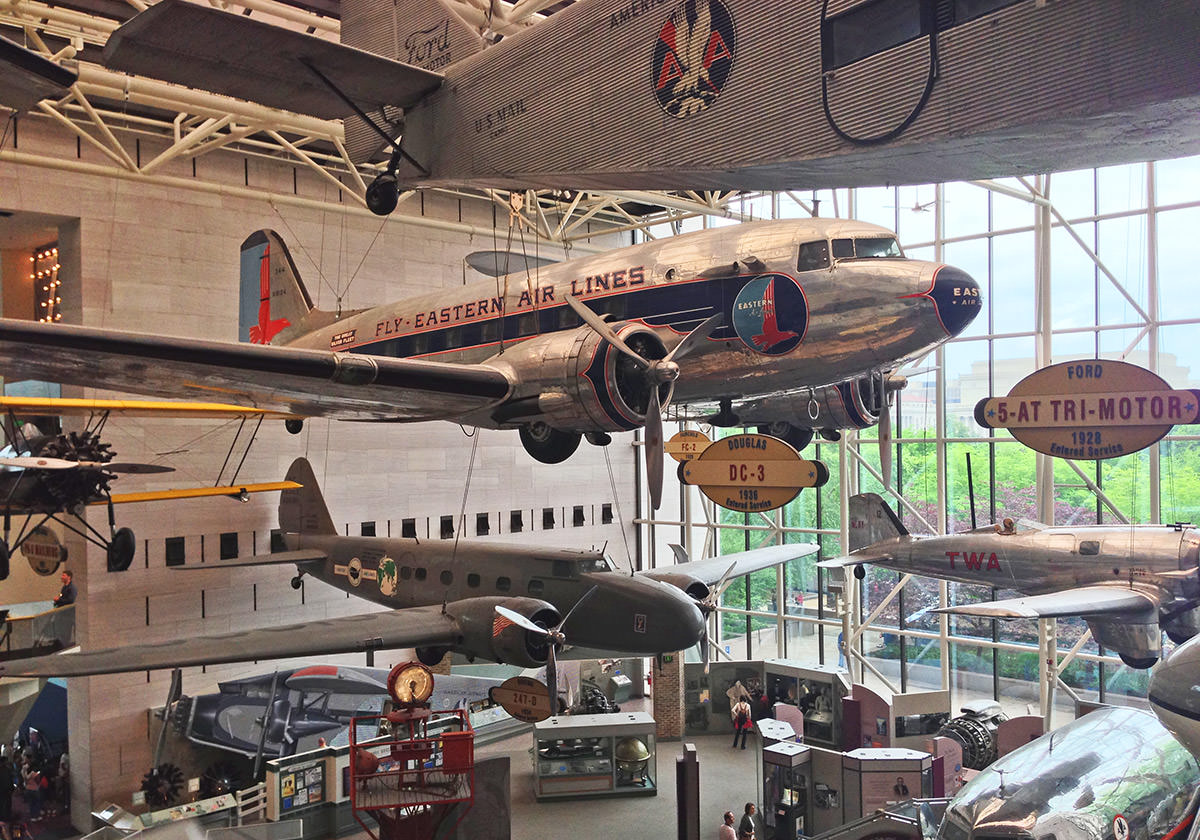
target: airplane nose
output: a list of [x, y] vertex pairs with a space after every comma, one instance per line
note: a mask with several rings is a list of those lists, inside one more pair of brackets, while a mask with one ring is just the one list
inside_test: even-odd
[[978, 283], [963, 270], [947, 265], [940, 265], [935, 269], [933, 283], [927, 295], [932, 301], [941, 324], [949, 336], [953, 337], [959, 334], [971, 323], [981, 310], [982, 297]]

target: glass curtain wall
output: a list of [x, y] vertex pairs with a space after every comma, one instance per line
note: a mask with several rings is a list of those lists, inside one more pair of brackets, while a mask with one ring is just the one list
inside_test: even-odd
[[[1200, 427], [1178, 427], [1151, 450], [1099, 462], [1055, 460], [1040, 485], [1034, 453], [1005, 433], [982, 428], [973, 419], [974, 404], [983, 397], [1003, 393], [1040, 366], [1073, 358], [1119, 358], [1154, 370], [1174, 388], [1200, 388], [1199, 295], [1194, 291], [1191, 243], [1200, 229], [1200, 157], [996, 181], [763, 195], [736, 201], [730, 207], [752, 218], [847, 216], [895, 229], [908, 256], [945, 262], [966, 270], [980, 283], [984, 309], [961, 337], [901, 370], [909, 381], [891, 406], [894, 443], [891, 484], [904, 499], [901, 505], [881, 485], [876, 428], [846, 435], [836, 444], [816, 438], [803, 455], [825, 462], [832, 476], [825, 488], [804, 491], [783, 509], [762, 515], [725, 511], [668, 478], [663, 505], [655, 518], [638, 520], [648, 568], [673, 563], [668, 543], [681, 543], [696, 558], [778, 543], [816, 542], [820, 553], [729, 583], [716, 622], [720, 654], [736, 658], [782, 657], [833, 664], [844, 661], [843, 632], [873, 616], [862, 632], [848, 636], [866, 677], [897, 691], [950, 687], [955, 705], [969, 697], [1010, 698], [1045, 674], [1038, 655], [1039, 631], [1055, 633], [1062, 668], [1057, 689], [1060, 703], [1081, 699], [1139, 703], [1145, 695], [1149, 672], [1130, 669], [1096, 645], [1080, 620], [1005, 622], [929, 613], [930, 608], [1010, 596], [1006, 590], [914, 578], [899, 590], [897, 573], [870, 567], [852, 599], [841, 573], [816, 568], [817, 560], [842, 555], [841, 490], [881, 492], [913, 533], [956, 532], [1009, 517], [1060, 524], [1200, 522]], [[704, 225], [694, 219], [651, 228], [647, 236], [667, 236]], [[729, 433], [692, 420], [685, 425], [719, 435]], [[846, 603], [853, 604], [854, 621], [842, 621]]]

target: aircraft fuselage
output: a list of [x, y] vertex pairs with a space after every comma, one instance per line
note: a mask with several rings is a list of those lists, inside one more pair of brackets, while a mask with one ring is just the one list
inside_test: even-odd
[[596, 589], [571, 617], [566, 630], [570, 644], [629, 653], [654, 654], [664, 650], [683, 650], [700, 640], [704, 619], [694, 600], [676, 587], [641, 576], [631, 576], [615, 570], [601, 554], [527, 546], [518, 561], [511, 546], [448, 541], [288, 534], [289, 548], [317, 549], [326, 553], [328, 559], [298, 564], [303, 571], [347, 593], [393, 609], [440, 604], [475, 597], [528, 597], [550, 602], [564, 617], [592, 588]]
[[[720, 312], [725, 321], [707, 340], [702, 351], [689, 356], [675, 388], [675, 403], [694, 405], [763, 397], [796, 402], [808, 399], [812, 388], [891, 368], [906, 359], [922, 354], [962, 331], [982, 308], [978, 285], [962, 271], [944, 265], [901, 257], [892, 232], [874, 225], [846, 220], [803, 219], [747, 224], [678, 236], [411, 298], [358, 313], [295, 339], [292, 346], [365, 354], [517, 367], [513, 400], [545, 393], [554, 383], [536, 378], [540, 358], [526, 359], [521, 345], [535, 337], [559, 334], [567, 346], [582, 323], [564, 301], [573, 295], [612, 320], [652, 330], [668, 350], [707, 317]], [[466, 420], [486, 426], [507, 425], [486, 413]], [[581, 371], [599, 393], [606, 389], [600, 377]], [[529, 352], [554, 356], [571, 350], [565, 347]], [[894, 256], [856, 256], [855, 243], [860, 253], [869, 249]], [[632, 429], [639, 424], [624, 416], [617, 422]]]
[[1098, 584], [1132, 587], [1151, 585], [1187, 598], [1200, 595], [1200, 580], [1196, 574], [1180, 576], [1179, 571], [1197, 571], [1200, 530], [1170, 526], [1140, 525], [1136, 526], [1090, 526], [1082, 528], [1058, 527], [1007, 534], [989, 529], [967, 534], [936, 536], [903, 536], [884, 540], [854, 552], [851, 557], [893, 570], [969, 584], [981, 584], [1033, 595]]

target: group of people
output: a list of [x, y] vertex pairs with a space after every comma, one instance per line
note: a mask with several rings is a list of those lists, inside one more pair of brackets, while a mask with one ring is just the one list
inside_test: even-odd
[[14, 824], [40, 821], [47, 815], [52, 816], [68, 809], [68, 783], [69, 767], [67, 753], [53, 757], [44, 741], [38, 740], [36, 733], [31, 733], [30, 744], [17, 743], [10, 755], [0, 756], [0, 836], [5, 840], [15, 840]]
[[756, 811], [756, 806], [750, 802], [746, 802], [744, 809], [744, 813], [735, 831], [734, 825], [736, 817], [733, 811], [726, 811], [723, 816], [723, 822], [718, 831], [718, 840], [755, 840], [755, 829], [753, 817]]

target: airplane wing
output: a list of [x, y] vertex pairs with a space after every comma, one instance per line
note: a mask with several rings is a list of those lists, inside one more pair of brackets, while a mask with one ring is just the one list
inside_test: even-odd
[[144, 417], [217, 419], [251, 417], [262, 417], [266, 419], [304, 419], [302, 415], [220, 403], [155, 401], [104, 399], [40, 398], [0, 396], [0, 410], [18, 417], [51, 415], [58, 416], [75, 416], [105, 413], [128, 417]]
[[1158, 600], [1148, 592], [1116, 586], [1090, 586], [1032, 596], [1026, 596], [996, 601], [934, 609], [929, 612], [978, 616], [1003, 619], [1112, 616], [1141, 613], [1158, 607]]
[[511, 390], [506, 376], [492, 367], [342, 353], [333, 351], [182, 338], [0, 318], [0, 366], [8, 380], [29, 378], [183, 399], [219, 399], [301, 416], [321, 416], [339, 419], [413, 421], [451, 418], [502, 402]]
[[[266, 482], [265, 483], [186, 488], [112, 494], [111, 499], [113, 504], [160, 501], [219, 496], [224, 496], [241, 500], [244, 494], [299, 489], [302, 485], [293, 481]], [[92, 505], [106, 505], [108, 500], [104, 499], [88, 503]]]
[[[731, 579], [739, 577], [815, 553], [820, 548], [816, 544], [800, 543], [766, 547], [743, 552], [676, 564], [673, 570], [689, 574], [709, 585], [718, 584], [732, 565], [732, 572], [727, 576]], [[663, 566], [655, 571], [664, 571]]]
[[0, 676], [80, 676], [269, 659], [315, 656], [430, 645], [452, 645], [461, 635], [459, 624], [451, 612], [444, 613], [441, 604], [316, 621], [286, 626], [116, 648], [11, 660], [0, 664]]
[[850, 555], [821, 561], [816, 564], [818, 568], [827, 569], [838, 569], [862, 565], [868, 562], [877, 562], [879, 558], [874, 556], [870, 561]]
[[442, 75], [335, 42], [184, 0], [163, 0], [127, 21], [110, 35], [104, 49], [104, 62], [110, 68], [218, 93], [324, 119], [337, 119], [354, 113], [347, 99], [366, 112], [388, 105], [408, 109], [441, 85]]

